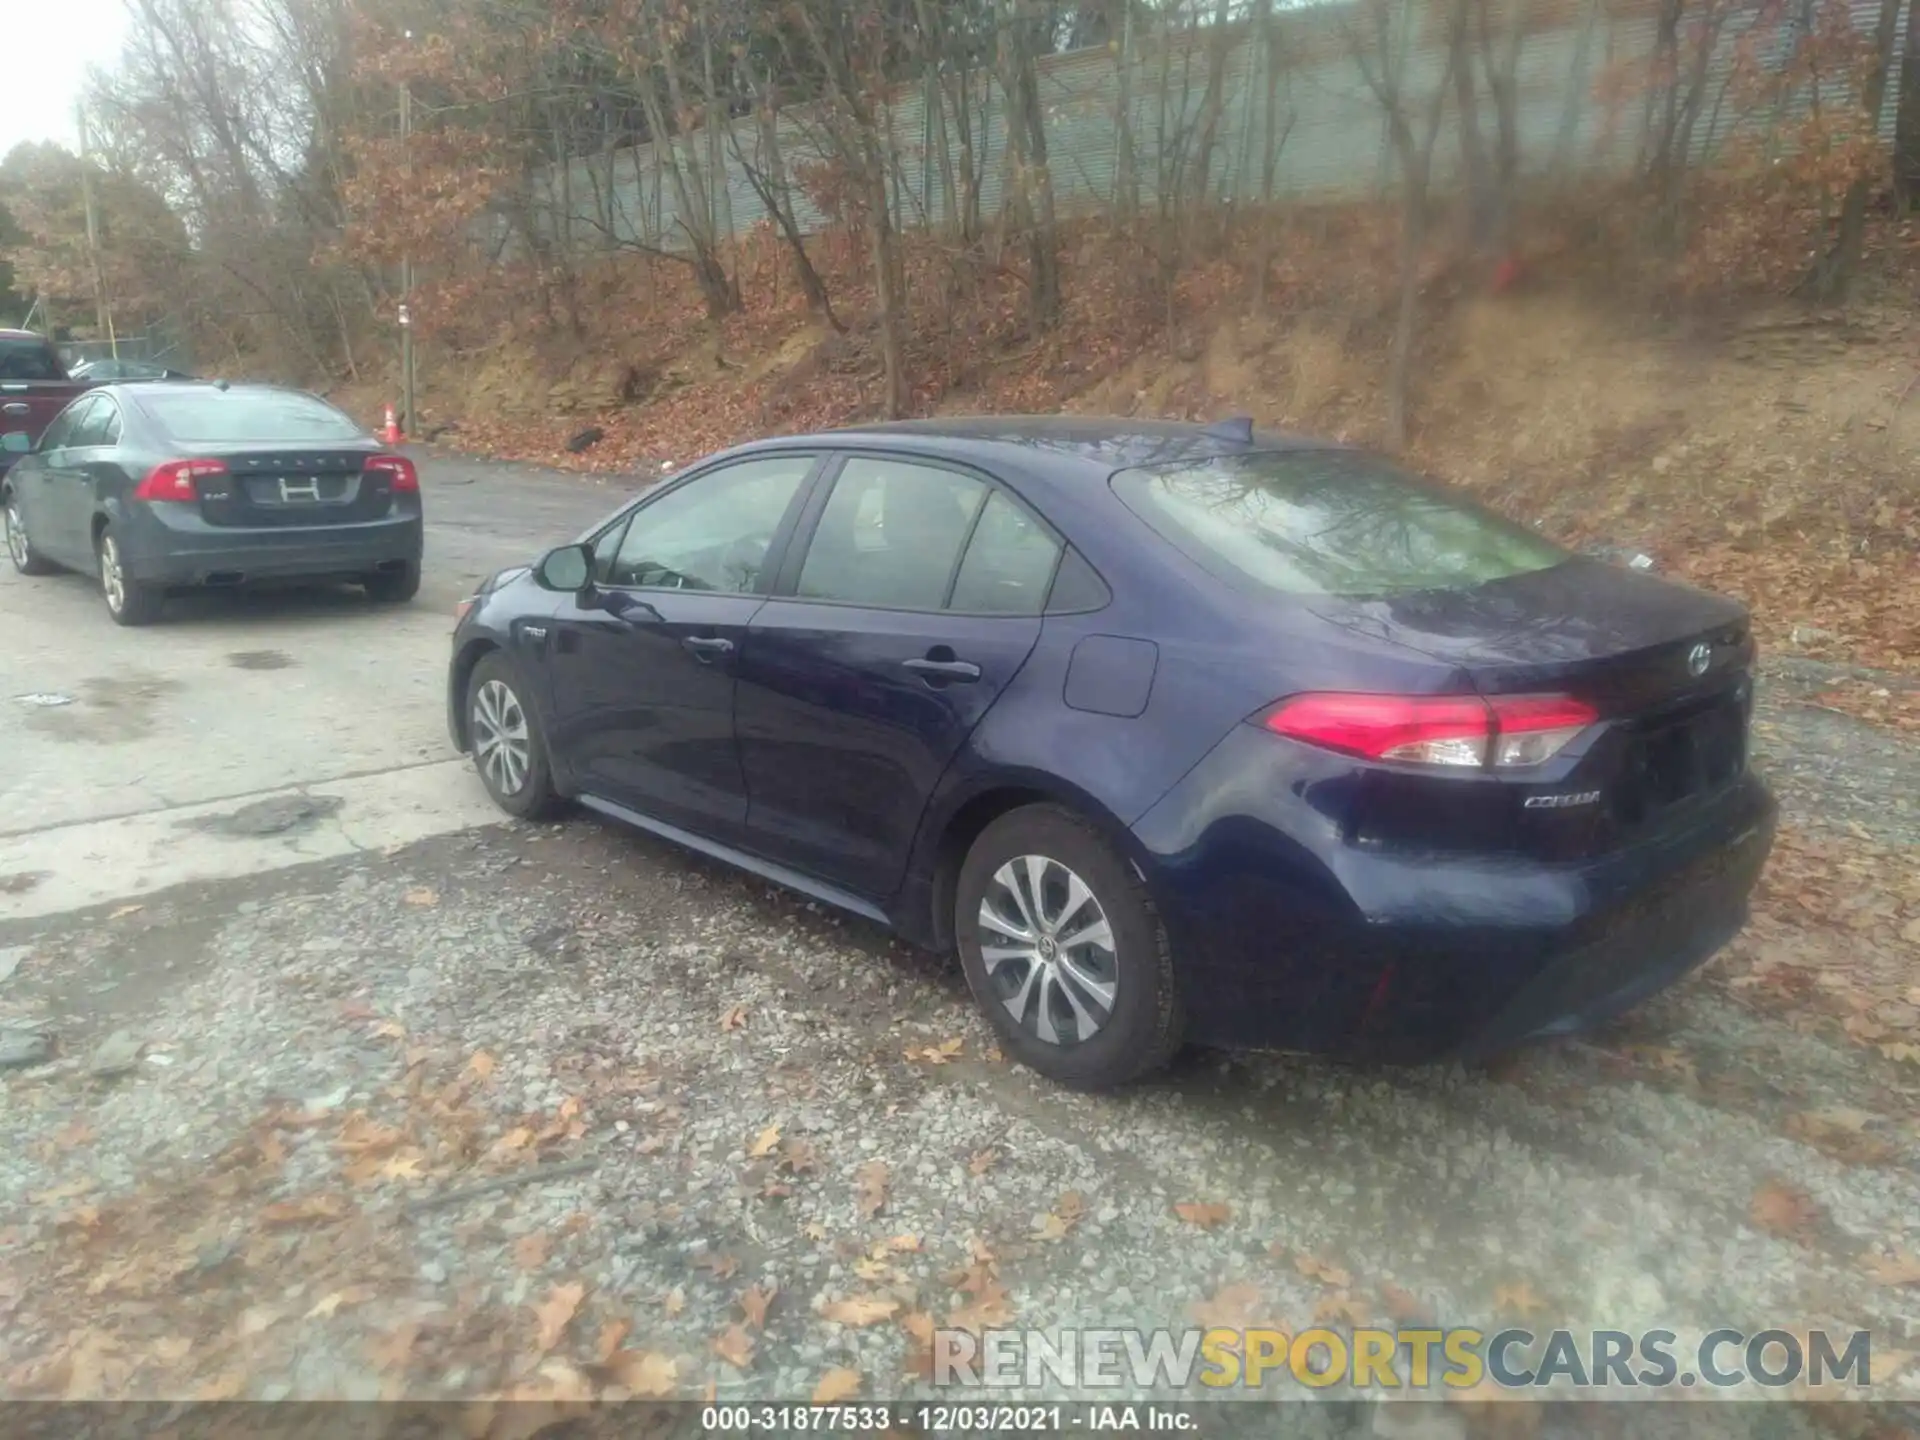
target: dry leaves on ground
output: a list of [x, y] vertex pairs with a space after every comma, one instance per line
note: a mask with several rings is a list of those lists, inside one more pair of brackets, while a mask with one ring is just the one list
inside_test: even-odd
[[752, 1338], [744, 1326], [737, 1323], [731, 1325], [711, 1342], [712, 1351], [723, 1360], [736, 1369], [744, 1371], [750, 1366], [755, 1346]]
[[825, 1372], [813, 1391], [812, 1402], [816, 1404], [831, 1404], [849, 1399], [860, 1391], [863, 1382], [859, 1372], [845, 1367], [836, 1367]]
[[874, 1160], [861, 1165], [855, 1172], [855, 1191], [857, 1207], [862, 1219], [871, 1219], [878, 1215], [886, 1204], [890, 1174], [889, 1168], [884, 1161]]
[[1294, 1267], [1302, 1276], [1334, 1288], [1343, 1289], [1351, 1285], [1352, 1281], [1351, 1273], [1343, 1267], [1309, 1254], [1302, 1253], [1295, 1256], [1293, 1262]]
[[1213, 1202], [1190, 1202], [1176, 1203], [1173, 1208], [1175, 1213], [1181, 1220], [1200, 1228], [1209, 1230], [1226, 1223], [1231, 1218], [1232, 1210], [1228, 1204]]
[[1810, 1229], [1821, 1213], [1819, 1206], [1805, 1190], [1778, 1180], [1769, 1180], [1756, 1189], [1750, 1201], [1749, 1217], [1756, 1228], [1777, 1236], [1794, 1239], [1803, 1244], [1810, 1243]]
[[1864, 1262], [1865, 1270], [1877, 1283], [1892, 1287], [1920, 1285], [1920, 1257], [1902, 1247], [1889, 1256], [1871, 1255]]
[[534, 1308], [539, 1331], [535, 1342], [539, 1355], [545, 1355], [553, 1350], [564, 1337], [586, 1293], [586, 1287], [578, 1282], [552, 1287], [545, 1299]]
[[823, 1317], [840, 1324], [858, 1328], [872, 1325], [890, 1318], [900, 1310], [900, 1302], [890, 1297], [880, 1296], [855, 1296], [826, 1304], [820, 1311]]

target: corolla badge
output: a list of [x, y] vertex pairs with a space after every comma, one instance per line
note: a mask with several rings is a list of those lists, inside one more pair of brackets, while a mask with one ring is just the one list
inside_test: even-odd
[[1704, 675], [1710, 667], [1712, 660], [1712, 650], [1709, 644], [1701, 643], [1692, 647], [1687, 656], [1687, 666], [1689, 674], [1696, 678]]

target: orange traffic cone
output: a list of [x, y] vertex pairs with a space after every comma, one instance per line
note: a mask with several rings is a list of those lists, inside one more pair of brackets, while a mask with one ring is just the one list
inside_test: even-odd
[[381, 436], [382, 443], [395, 446], [404, 443], [404, 437], [398, 423], [395, 408], [391, 403], [385, 407], [385, 418]]

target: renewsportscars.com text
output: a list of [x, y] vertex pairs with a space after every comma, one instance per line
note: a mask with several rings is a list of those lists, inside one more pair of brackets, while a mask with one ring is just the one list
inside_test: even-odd
[[1684, 1389], [1776, 1391], [1788, 1387], [1864, 1390], [1872, 1385], [1871, 1333], [1715, 1330], [1686, 1340], [1674, 1331], [1558, 1330], [1538, 1333], [1518, 1328], [1489, 1332], [1468, 1328], [1336, 1329], [1317, 1327], [1292, 1333], [1281, 1329], [989, 1331], [982, 1337], [958, 1330], [935, 1331], [932, 1381], [939, 1386], [1036, 1389], [1048, 1385], [1141, 1392], [1168, 1387], [1266, 1391], [1294, 1385], [1323, 1390], [1469, 1390], [1486, 1383], [1513, 1390], [1634, 1391]]

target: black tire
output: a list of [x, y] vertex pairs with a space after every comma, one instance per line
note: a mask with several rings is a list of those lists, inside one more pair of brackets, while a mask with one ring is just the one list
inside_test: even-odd
[[375, 602], [393, 604], [409, 602], [417, 596], [421, 582], [421, 565], [417, 562], [410, 562], [398, 571], [380, 572], [365, 577], [362, 583], [368, 597]]
[[[484, 656], [474, 668], [468, 682], [466, 697], [466, 730], [477, 773], [495, 804], [508, 814], [527, 820], [547, 819], [559, 811], [564, 803], [553, 787], [551, 769], [539, 718], [525, 697], [525, 686], [506, 659], [497, 652]], [[503, 761], [494, 765], [482, 753], [483, 738], [493, 726], [482, 706], [496, 704], [511, 730], [511, 716], [516, 711], [524, 727], [526, 753], [517, 788], [506, 788], [515, 768]], [[510, 699], [510, 706], [500, 704], [500, 692], [488, 692], [495, 685]]]
[[[1146, 887], [1123, 857], [1089, 824], [1066, 808], [1037, 804], [1009, 812], [988, 825], [969, 849], [956, 885], [955, 933], [968, 985], [1010, 1054], [1050, 1079], [1072, 1088], [1095, 1090], [1120, 1086], [1160, 1068], [1180, 1048], [1185, 1016], [1167, 936]], [[1028, 990], [1031, 961], [1005, 959], [990, 973], [982, 951], [982, 908], [991, 893], [997, 914], [1026, 913], [1025, 891], [1012, 896], [997, 878], [1007, 866], [1016, 879], [1028, 873], [1020, 857], [1038, 857], [1070, 875], [1041, 867], [1047, 896], [1071, 896], [1066, 880], [1077, 877], [1106, 919], [1111, 948], [1085, 944], [1063, 953], [1074, 969], [1047, 972]], [[1044, 896], [1041, 908], [1060, 910], [1051, 919], [1068, 935], [1089, 931], [1086, 900], [1051, 905]], [[1097, 990], [1068, 985], [1078, 976], [1112, 983], [1112, 1004], [1101, 1020]], [[1101, 1021], [1089, 1034], [1066, 1041], [1063, 1028], [1083, 1014]], [[1017, 994], [1027, 988], [1023, 1024], [1011, 1011], [1003, 992]], [[1055, 1040], [1043, 1039], [1038, 1015], [1049, 1001]]]
[[16, 572], [26, 576], [42, 576], [52, 573], [57, 567], [42, 557], [32, 546], [20, 514], [13, 492], [8, 488], [0, 498], [0, 524], [5, 530], [6, 547]]
[[103, 595], [111, 618], [120, 625], [132, 627], [150, 624], [158, 618], [164, 605], [165, 594], [161, 588], [134, 580], [125, 575], [113, 526], [109, 523], [96, 538], [95, 549]]

